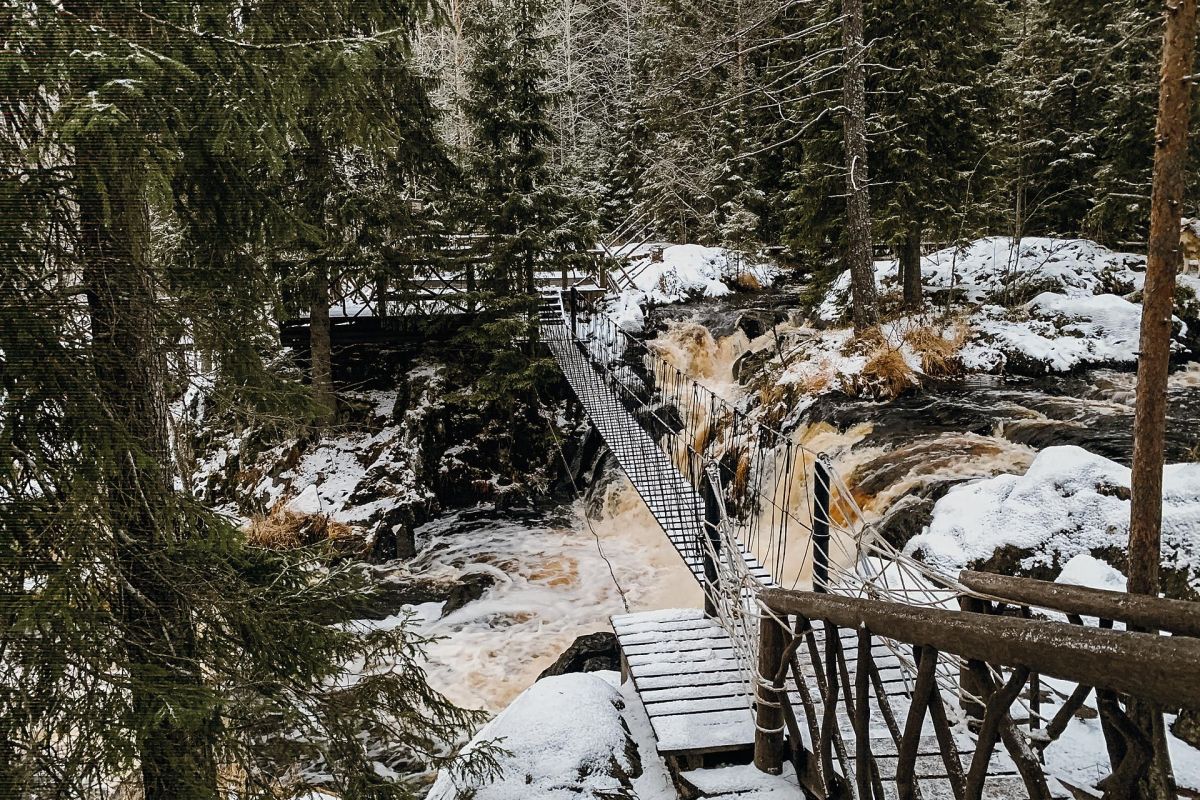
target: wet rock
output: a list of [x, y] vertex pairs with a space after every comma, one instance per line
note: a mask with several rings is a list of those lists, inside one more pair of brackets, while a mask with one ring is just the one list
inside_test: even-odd
[[735, 327], [744, 333], [748, 340], [754, 340], [770, 330], [775, 324], [774, 315], [767, 311], [753, 310], [742, 313], [735, 322]]
[[462, 575], [445, 596], [445, 605], [443, 609], [443, 616], [448, 615], [474, 601], [481, 599], [484, 593], [498, 582], [496, 576], [487, 572], [475, 572]]
[[1200, 712], [1193, 710], [1183, 710], [1170, 727], [1171, 732], [1178, 738], [1194, 748], [1200, 749]]
[[539, 675], [539, 679], [572, 673], [614, 670], [620, 670], [620, 656], [616, 636], [610, 632], [598, 632], [578, 637], [573, 644], [564, 651], [554, 663]]
[[886, 542], [901, 550], [907, 542], [920, 532], [928, 525], [931, 518], [935, 500], [910, 494], [894, 504], [883, 518], [875, 527]]
[[410, 573], [406, 566], [392, 567], [385, 565], [367, 569], [374, 581], [371, 593], [343, 612], [345, 619], [381, 620], [401, 613], [405, 607], [428, 603], [444, 603], [443, 616], [479, 599], [498, 579], [488, 572], [471, 572], [453, 579], [431, 579]]

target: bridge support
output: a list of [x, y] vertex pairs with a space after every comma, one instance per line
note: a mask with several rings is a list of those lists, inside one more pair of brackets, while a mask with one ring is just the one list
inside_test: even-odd
[[569, 292], [570, 320], [571, 324], [570, 337], [574, 339], [578, 338], [577, 318], [578, 314], [579, 298], [578, 288], [572, 286]]
[[782, 686], [776, 683], [787, 648], [788, 633], [779, 620], [764, 609], [760, 624], [760, 635], [755, 693], [756, 705], [754, 764], [760, 770], [769, 774], [777, 775], [782, 773], [784, 752], [784, 731], [785, 723], [780, 690]]
[[706, 616], [713, 619], [717, 614], [717, 597], [720, 587], [720, 577], [717, 565], [721, 544], [720, 533], [721, 513], [712, 476], [705, 474], [701, 480], [704, 509], [704, 535], [707, 541], [702, 541], [698, 543], [702, 550], [702, 558], [704, 577], [704, 607]]

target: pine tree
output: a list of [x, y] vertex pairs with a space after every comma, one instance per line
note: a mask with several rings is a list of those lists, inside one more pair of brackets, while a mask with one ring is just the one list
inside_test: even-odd
[[992, 162], [988, 149], [990, 132], [996, 128], [1001, 97], [990, 78], [999, 63], [1000, 17], [995, 0], [974, 0], [949, 4], [933, 0], [906, 0], [902, 2], [873, 4], [870, 16], [871, 61], [881, 66], [872, 71], [869, 104], [873, 121], [870, 150], [876, 230], [882, 240], [892, 243], [900, 255], [900, 268], [905, 304], [911, 308], [921, 306], [920, 258], [923, 237], [928, 233], [943, 241], [959, 239], [976, 228], [983, 215], [973, 212], [986, 194]]
[[[279, 189], [295, 221], [293, 240], [276, 244], [296, 254], [280, 264], [310, 318], [311, 380], [319, 423], [331, 423], [336, 410], [332, 371], [330, 308], [332, 290], [374, 286], [385, 294], [398, 264], [388, 264], [387, 252], [420, 232], [404, 203], [432, 179], [444, 183], [449, 163], [434, 132], [437, 121], [429, 96], [429, 81], [414, 72], [409, 59], [410, 39], [420, 18], [406, 15], [390, 0], [375, 2], [314, 2], [263, 10], [255, 21], [274, 36], [300, 39], [306, 31], [325, 30], [333, 37], [372, 35], [391, 22], [403, 22], [404, 35], [393, 35], [361, 53], [349, 54], [337, 44], [298, 49], [283, 59], [299, 88], [297, 112], [303, 121]], [[374, 313], [387, 313], [384, 298], [375, 298]], [[369, 291], [350, 299], [351, 304], [369, 301]]]

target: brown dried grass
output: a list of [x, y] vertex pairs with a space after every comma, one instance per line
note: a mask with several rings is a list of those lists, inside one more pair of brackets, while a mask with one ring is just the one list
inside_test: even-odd
[[898, 348], [883, 347], [876, 350], [871, 356], [862, 371], [863, 382], [869, 385], [876, 397], [883, 399], [894, 398], [918, 384], [917, 377]]
[[750, 292], [762, 291], [763, 287], [761, 283], [756, 276], [748, 272], [742, 272], [736, 276], [734, 283], [739, 290]]
[[952, 375], [961, 370], [957, 354], [963, 343], [965, 337], [961, 331], [952, 339], [946, 339], [938, 329], [928, 326], [920, 326], [906, 332], [904, 340], [921, 359], [921, 369], [925, 374], [936, 377]]
[[751, 461], [749, 453], [742, 449], [739, 453], [732, 483], [732, 496], [739, 500], [744, 499], [748, 485], [751, 466]]
[[306, 514], [294, 511], [278, 505], [267, 515], [258, 515], [252, 518], [247, 530], [247, 538], [252, 545], [272, 550], [291, 550], [327, 541], [332, 542], [349, 539], [353, 536], [351, 528], [343, 523], [335, 521], [325, 514]]

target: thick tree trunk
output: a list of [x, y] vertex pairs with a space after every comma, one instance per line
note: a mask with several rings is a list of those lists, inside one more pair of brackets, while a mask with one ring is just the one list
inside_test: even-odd
[[[1156, 595], [1159, 591], [1159, 573], [1167, 383], [1176, 274], [1183, 261], [1180, 246], [1180, 221], [1185, 188], [1190, 102], [1190, 74], [1194, 60], [1197, 0], [1173, 0], [1167, 2], [1158, 113], [1156, 125], [1149, 246], [1140, 335], [1132, 476], [1132, 488], [1128, 591]], [[1152, 744], [1152, 766], [1139, 781], [1137, 792], [1140, 798], [1173, 799], [1175, 792], [1161, 710], [1142, 703], [1131, 703], [1130, 714]]]
[[78, 196], [85, 283], [88, 293], [97, 396], [116, 426], [110, 463], [102, 464], [121, 585], [118, 604], [125, 639], [145, 800], [206, 800], [216, 797], [216, 774], [212, 745], [216, 722], [201, 708], [188, 707], [202, 679], [195, 658], [195, 625], [186, 600], [171, 578], [169, 547], [181, 534], [175, 515], [164, 387], [166, 366], [153, 271], [148, 263], [149, 223], [143, 174], [132, 162], [116, 166], [100, 160], [101, 145], [80, 144], [76, 150], [81, 186]]
[[920, 310], [923, 305], [923, 287], [921, 269], [922, 232], [920, 223], [910, 223], [905, 237], [900, 246], [899, 260], [903, 291], [903, 301], [906, 308], [912, 310]]
[[843, 0], [843, 40], [845, 59], [843, 91], [847, 197], [847, 261], [851, 275], [853, 302], [853, 319], [855, 330], [860, 332], [877, 324], [877, 295], [873, 266], [867, 152], [863, 31], [863, 0]]
[[320, 259], [320, 264], [314, 271], [310, 312], [310, 377], [314, 401], [317, 405], [318, 423], [325, 425], [333, 424], [337, 408], [332, 376], [332, 362], [329, 277], [324, 261]]
[[1164, 42], [1151, 203], [1151, 217], [1147, 269], [1143, 298], [1134, 437], [1128, 591], [1157, 595], [1158, 583], [1167, 374], [1169, 366], [1172, 314], [1176, 275], [1182, 260], [1180, 245], [1180, 218], [1185, 185], [1191, 83], [1186, 79], [1192, 67], [1196, 32], [1196, 0], [1170, 0]]

